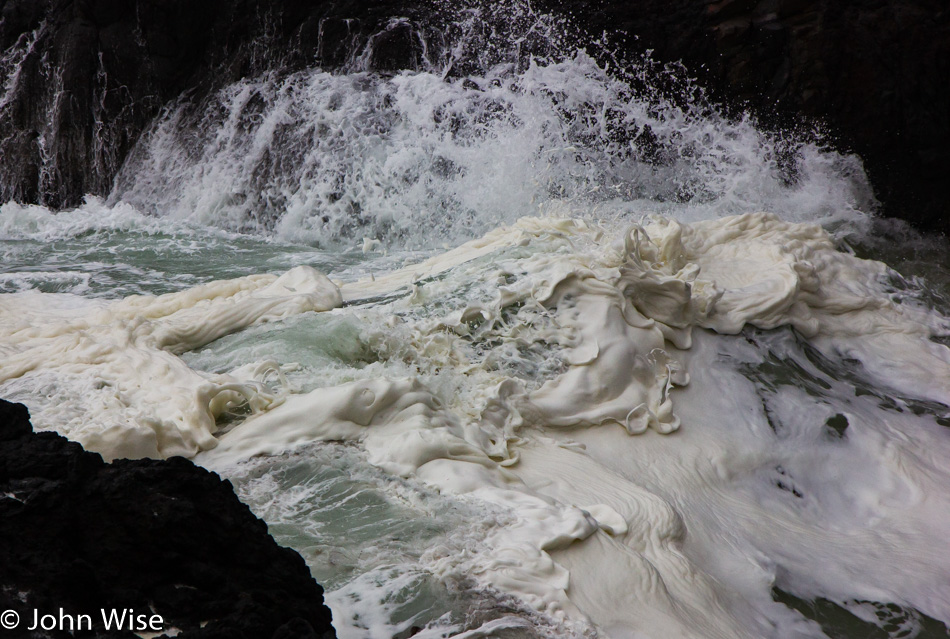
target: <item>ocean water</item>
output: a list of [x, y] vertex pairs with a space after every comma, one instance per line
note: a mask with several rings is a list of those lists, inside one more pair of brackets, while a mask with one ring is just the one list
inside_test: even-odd
[[488, 10], [453, 10], [417, 34], [423, 43], [437, 27], [441, 41], [416, 69], [385, 75], [366, 70], [373, 41], [342, 70], [275, 71], [224, 88], [203, 104], [173, 103], [140, 140], [108, 195], [66, 212], [8, 202], [0, 206], [0, 396], [29, 405], [37, 428], [56, 430], [109, 458], [185, 455], [227, 477], [280, 542], [300, 552], [326, 591], [341, 638], [440, 637], [947, 637], [950, 614], [950, 371], [947, 245], [881, 219], [859, 158], [830, 149], [817, 131], [765, 131], [750, 117], [731, 118], [706, 101], [682, 70], [609, 56], [609, 44], [571, 42], [569, 25], [514, 3]]

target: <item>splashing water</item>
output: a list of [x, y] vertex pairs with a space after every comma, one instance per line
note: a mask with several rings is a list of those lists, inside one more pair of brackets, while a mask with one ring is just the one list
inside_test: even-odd
[[287, 74], [276, 72], [227, 87], [201, 108], [187, 103], [172, 107], [153, 128], [119, 176], [111, 201], [128, 201], [144, 211], [240, 231], [272, 233], [285, 240], [339, 247], [367, 235], [392, 246], [428, 248], [475, 237], [497, 226], [537, 212], [540, 205], [561, 200], [583, 210], [595, 209], [597, 217], [615, 217], [650, 211], [697, 219], [761, 210], [775, 211], [790, 219], [855, 225], [874, 202], [857, 158], [822, 151], [816, 144], [796, 143], [760, 132], [749, 118], [731, 123], [696, 98], [683, 106], [634, 90], [629, 82], [612, 77], [582, 50], [560, 59], [488, 64], [484, 74], [446, 79], [454, 60], [439, 69], [384, 77], [364, 72], [339, 75], [317, 70]]

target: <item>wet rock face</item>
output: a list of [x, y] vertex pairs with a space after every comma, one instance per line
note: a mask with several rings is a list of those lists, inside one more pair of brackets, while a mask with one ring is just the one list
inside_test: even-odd
[[[78, 204], [85, 193], [108, 194], [115, 174], [137, 137], [167, 102], [183, 94], [195, 100], [226, 83], [276, 67], [292, 69], [307, 65], [337, 67], [351, 62], [371, 36], [378, 40], [363, 67], [389, 72], [418, 66], [421, 51], [413, 29], [394, 18], [409, 17], [424, 25], [441, 8], [428, 3], [281, 0], [0, 0], [0, 201], [14, 199], [60, 207]], [[538, 0], [545, 10], [568, 13], [591, 34], [612, 33], [633, 53], [651, 49], [659, 61], [683, 61], [719, 99], [739, 109], [749, 107], [767, 121], [784, 126], [802, 116], [825, 122], [840, 147], [861, 154], [886, 212], [929, 228], [950, 231], [945, 175], [950, 175], [950, 30], [950, 7], [942, 0], [600, 0]]]
[[[18, 610], [21, 621], [20, 634], [3, 631], [10, 636], [87, 637], [135, 637], [131, 632], [105, 631], [99, 609], [134, 609], [136, 613], [159, 614], [164, 618], [164, 629], [180, 628], [179, 637], [199, 639], [335, 638], [329, 609], [323, 605], [323, 590], [311, 577], [307, 566], [296, 552], [276, 545], [265, 524], [234, 496], [230, 483], [180, 457], [167, 460], [119, 460], [106, 465], [100, 457], [54, 433], [33, 433], [25, 406], [0, 400], [0, 610]], [[70, 615], [90, 614], [94, 630], [72, 634], [63, 632], [25, 633], [22, 626], [31, 624], [35, 610], [56, 615], [61, 607]]]
[[[392, 15], [404, 15], [393, 2], [273, 0], [0, 0], [0, 158], [0, 201], [38, 202], [55, 208], [77, 205], [87, 193], [107, 195], [115, 174], [140, 133], [167, 102], [183, 94], [197, 100], [222, 85], [276, 67], [291, 69], [307, 65], [339, 66], [370, 36], [384, 26]], [[387, 59], [387, 65], [404, 68], [400, 60]]]
[[626, 32], [625, 46], [632, 51], [653, 50], [656, 60], [681, 61], [721, 100], [739, 109], [749, 107], [767, 122], [787, 126], [800, 115], [826, 123], [838, 147], [856, 152], [863, 158], [873, 184], [889, 215], [904, 218], [922, 227], [950, 232], [950, 201], [945, 180], [950, 173], [950, 79], [950, 5], [940, 0], [640, 0], [633, 2], [566, 0], [542, 0], [545, 6], [569, 12], [592, 33]]

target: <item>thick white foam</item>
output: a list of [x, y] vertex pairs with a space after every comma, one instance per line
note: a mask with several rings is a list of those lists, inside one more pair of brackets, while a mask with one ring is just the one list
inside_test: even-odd
[[[765, 329], [791, 325], [833, 358], [843, 349], [869, 367], [889, 366], [905, 372], [898, 380], [879, 367], [874, 377], [896, 389], [916, 386], [918, 395], [947, 402], [948, 349], [925, 340], [945, 324], [941, 317], [888, 300], [883, 281], [885, 266], [837, 251], [828, 235], [815, 225], [786, 223], [771, 215], [756, 214], [686, 225], [659, 219], [612, 240], [605, 230], [569, 220], [526, 220], [418, 269], [343, 287], [343, 296], [380, 295], [387, 286], [404, 287], [415, 277], [508, 246], [517, 256], [457, 269], [498, 279], [494, 304], [474, 304], [448, 315], [408, 321], [401, 354], [438, 367], [452, 367], [470, 387], [453, 398], [442, 398], [417, 380], [376, 379], [310, 392], [243, 423], [201, 460], [218, 468], [253, 455], [279, 453], [297, 444], [323, 440], [360, 442], [371, 462], [396, 475], [418, 477], [446, 492], [485, 501], [512, 512], [515, 520], [489, 537], [490, 553], [432, 558], [433, 571], [445, 575], [464, 571], [557, 617], [589, 620], [609, 636], [816, 636], [817, 627], [771, 599], [772, 585], [793, 586], [813, 596], [900, 602], [946, 620], [950, 601], [938, 578], [950, 567], [934, 554], [949, 523], [938, 485], [945, 477], [929, 450], [944, 450], [946, 439], [913, 416], [890, 418], [863, 404], [850, 407], [853, 433], [846, 443], [823, 446], [802, 435], [806, 452], [794, 453], [762, 430], [762, 414], [748, 381], [721, 359], [733, 346], [704, 333], [698, 351], [692, 348], [692, 330], [704, 326], [729, 335], [750, 324]], [[508, 347], [546, 344], [561, 354], [564, 370], [534, 390], [490, 363], [466, 358], [466, 344], [474, 340], [503, 355]], [[830, 404], [805, 398], [814, 407], [782, 414], [798, 430], [829, 417]], [[414, 289], [389, 308], [421, 307], [450, 282], [436, 280]], [[798, 493], [804, 508], [783, 503], [768, 487]], [[801, 473], [825, 476], [803, 493]], [[651, 427], [670, 436], [629, 437]], [[776, 394], [777, 402], [793, 402], [794, 390]], [[929, 443], [923, 450], [905, 436], [906, 431]], [[874, 567], [861, 568], [868, 555], [875, 556]]]
[[261, 275], [210, 283], [181, 292], [157, 296], [133, 296], [117, 302], [95, 302], [74, 296], [27, 292], [0, 296], [0, 354], [0, 383], [27, 378], [27, 384], [42, 385], [44, 376], [55, 385], [58, 377], [76, 377], [83, 388], [78, 405], [64, 405], [56, 400], [33, 415], [38, 428], [54, 427], [107, 458], [189, 456], [215, 445], [216, 418], [228, 410], [247, 403], [251, 410], [259, 410], [276, 400], [258, 384], [227, 375], [199, 375], [176, 356], [249, 325], [307, 311], [326, 310], [341, 305], [339, 290], [323, 275], [309, 267], [297, 267], [281, 276]]
[[[950, 568], [938, 549], [950, 523], [942, 490], [947, 439], [926, 416], [883, 411], [874, 395], [856, 400], [848, 381], [823, 381], [820, 358], [860, 360], [863, 378], [884, 392], [949, 404], [948, 349], [927, 339], [946, 329], [943, 317], [889, 299], [884, 266], [837, 250], [830, 236], [817, 225], [790, 223], [764, 213], [687, 224], [656, 217], [622, 232], [573, 219], [528, 218], [412, 267], [338, 287], [307, 266], [281, 276], [261, 275], [210, 283], [178, 293], [108, 302], [31, 291], [0, 297], [0, 386], [6, 394], [22, 385], [47, 388], [53, 400], [33, 407], [39, 427], [54, 426], [107, 457], [188, 455], [223, 472], [251, 456], [279, 454], [302, 444], [323, 441], [357, 442], [371, 463], [395, 476], [416, 478], [442, 491], [505, 513], [466, 553], [434, 550], [423, 557], [429, 570], [445, 578], [463, 574], [520, 599], [565, 624], [592, 624], [607, 636], [699, 637], [816, 636], [817, 627], [771, 598], [773, 585], [811, 596], [901, 603], [942, 619], [950, 618], [950, 596], [941, 580]], [[361, 320], [380, 363], [355, 381], [286, 397], [256, 381], [290, 362], [252, 363], [228, 374], [197, 373], [176, 356], [255, 323], [339, 306]], [[726, 338], [748, 326], [769, 330], [789, 325], [819, 353], [786, 370], [808, 370], [794, 383], [757, 372], [765, 352], [754, 336]], [[221, 436], [216, 418], [242, 404], [254, 414]], [[826, 435], [822, 422], [845, 419], [848, 437]]]

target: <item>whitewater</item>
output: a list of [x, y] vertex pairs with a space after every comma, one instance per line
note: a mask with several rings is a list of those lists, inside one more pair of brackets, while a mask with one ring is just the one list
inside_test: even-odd
[[367, 50], [341, 70], [275, 71], [226, 87], [201, 104], [173, 103], [139, 141], [108, 195], [66, 212], [11, 202], [0, 205], [0, 396], [29, 406], [36, 429], [54, 429], [106, 458], [186, 456], [229, 479], [279, 542], [300, 551], [326, 592], [340, 637], [476, 637], [947, 637], [950, 618], [950, 429], [950, 352], [944, 245], [880, 220], [859, 158], [835, 151], [814, 131], [767, 131], [750, 117], [727, 117], [677, 70], [603, 56], [564, 44], [565, 24], [523, 8], [511, 26], [546, 42], [547, 55], [529, 55], [499, 28], [489, 48], [478, 26], [498, 17], [463, 11], [446, 30], [447, 44], [420, 69], [385, 75], [366, 70]]

